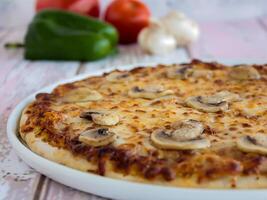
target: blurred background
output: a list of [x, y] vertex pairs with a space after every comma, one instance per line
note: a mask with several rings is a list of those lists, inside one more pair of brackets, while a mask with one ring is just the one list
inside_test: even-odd
[[[152, 15], [156, 17], [165, 15], [169, 10], [174, 9], [184, 12], [189, 16], [199, 21], [203, 21], [232, 20], [245, 19], [254, 17], [258, 17], [263, 15], [267, 15], [267, 0], [143, 0], [149, 7], [152, 11]], [[34, 14], [34, 0], [0, 0], [0, 10], [1, 14], [0, 23], [0, 27], [11, 27], [22, 26], [30, 22]], [[102, 10], [106, 7], [111, 0], [101, 0]]]

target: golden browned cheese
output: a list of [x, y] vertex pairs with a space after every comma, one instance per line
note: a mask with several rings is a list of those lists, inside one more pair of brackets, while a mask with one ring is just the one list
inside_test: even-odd
[[[66, 149], [76, 156], [80, 156], [98, 166], [95, 172], [105, 176], [105, 164], [107, 160], [112, 164], [113, 170], [120, 173], [143, 177], [147, 179], [160, 178], [165, 181], [169, 181], [179, 177], [196, 177], [199, 182], [215, 180], [225, 176], [234, 176], [267, 175], [267, 155], [242, 151], [236, 146], [236, 142], [240, 137], [259, 133], [267, 135], [267, 66], [252, 66], [260, 73], [260, 78], [241, 80], [230, 77], [232, 69], [217, 63], [205, 63], [194, 59], [191, 63], [179, 65], [187, 69], [188, 75], [182, 69], [177, 76], [171, 74], [178, 65], [160, 65], [153, 67], [139, 67], [129, 71], [121, 71], [117, 70], [100, 76], [90, 77], [83, 80], [58, 86], [52, 93], [46, 93], [38, 94], [35, 101], [26, 109], [27, 120], [21, 127], [21, 135], [25, 135], [29, 132], [35, 130], [37, 136], [52, 146]], [[204, 131], [201, 136], [209, 141], [210, 145], [204, 148], [196, 149], [174, 150], [162, 149], [152, 143], [150, 137], [153, 131], [160, 129], [169, 129], [174, 122], [191, 119], [203, 123]], [[239, 95], [240, 100], [229, 102], [228, 106], [219, 111], [211, 112], [196, 109], [185, 104], [187, 98], [197, 96], [207, 96], [215, 94], [221, 91], [227, 91]], [[80, 141], [79, 137], [84, 131], [103, 127], [108, 129], [115, 134], [114, 140], [110, 141], [104, 145], [95, 147]], [[81, 114], [90, 110], [105, 111], [111, 112], [119, 118], [114, 119], [107, 118], [109, 125], [101, 125], [102, 121], [93, 121], [90, 115], [81, 118]]]

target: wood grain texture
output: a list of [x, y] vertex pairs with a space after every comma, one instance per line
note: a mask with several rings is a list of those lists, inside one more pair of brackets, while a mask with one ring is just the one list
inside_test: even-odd
[[93, 195], [79, 191], [75, 189], [65, 186], [50, 179], [47, 179], [47, 185], [46, 190], [44, 190], [42, 194], [42, 198], [39, 199], [42, 200], [65, 200], [72, 200], [76, 199], [83, 200], [104, 200], [104, 198]]
[[210, 60], [237, 60], [242, 62], [242, 60], [246, 61], [249, 60], [253, 62], [262, 62], [266, 61], [267, 55], [267, 37], [266, 30], [262, 27], [257, 19], [248, 19], [250, 20], [245, 20], [233, 22], [212, 22], [200, 23], [201, 35], [199, 41], [193, 45], [189, 48], [191, 57], [198, 58]]
[[[0, 170], [1, 168], [0, 195], [1, 199], [10, 199], [30, 197], [33, 195], [32, 190], [38, 182], [40, 176], [24, 164], [21, 159], [18, 158], [11, 149], [7, 140], [5, 131], [7, 118], [11, 110], [9, 106], [1, 103], [0, 110], [0, 137]], [[18, 58], [14, 59], [5, 49], [1, 48], [0, 50], [1, 67], [0, 70], [0, 88], [4, 89], [4, 83], [7, 79], [9, 72], [11, 72], [13, 67], [21, 60], [18, 54]], [[9, 29], [4, 31], [0, 33], [0, 43], [1, 47], [8, 40], [13, 39], [17, 39], [18, 32], [10, 33]], [[14, 167], [17, 165], [11, 166], [15, 163], [20, 167], [18, 168]], [[1, 95], [1, 99], [4, 99], [5, 97]]]
[[265, 31], [267, 31], [267, 15], [265, 16], [261, 16], [263, 17], [258, 18], [258, 20], [260, 24]]
[[[22, 59], [22, 50], [6, 50], [1, 48], [0, 52], [0, 122], [0, 199], [6, 199], [10, 200], [17, 199], [32, 199], [40, 178], [40, 175], [30, 168], [19, 158], [15, 154], [8, 143], [6, 135], [6, 125], [7, 119], [11, 111], [17, 103], [19, 103], [22, 99], [44, 86], [58, 80], [73, 76], [78, 69], [79, 63], [75, 62], [71, 63], [64, 62], [60, 63], [50, 62], [30, 62]], [[23, 36], [24, 31], [19, 29], [17, 30], [8, 31], [8, 34], [0, 34], [5, 36], [0, 40], [0, 44], [2, 48], [4, 42], [21, 40]]]
[[151, 55], [144, 53], [138, 45], [129, 45], [127, 46], [120, 46], [119, 49], [119, 54], [113, 56], [100, 61], [85, 63], [83, 64], [81, 69], [80, 69], [79, 73], [88, 73], [96, 69], [117, 68], [116, 67], [116, 66], [141, 64], [150, 63], [175, 63], [173, 62], [179, 63], [188, 61], [188, 56], [186, 51], [182, 48], [178, 48], [173, 52], [170, 53], [166, 55], [159, 56]]

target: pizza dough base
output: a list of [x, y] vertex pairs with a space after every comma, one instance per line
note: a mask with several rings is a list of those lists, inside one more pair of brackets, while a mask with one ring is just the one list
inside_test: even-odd
[[[230, 176], [215, 180], [198, 183], [195, 178], [178, 178], [174, 180], [170, 181], [166, 181], [159, 179], [153, 179], [151, 180], [145, 179], [139, 176], [128, 175], [124, 175], [120, 173], [113, 171], [110, 162], [109, 164], [107, 160], [105, 175], [107, 177], [124, 180], [145, 183], [149, 184], [153, 184], [176, 187], [206, 188], [211, 189], [228, 189], [233, 188], [231, 183], [235, 183], [236, 188], [244, 189], [267, 188], [267, 177], [261, 176], [248, 176], [244, 177], [238, 176]], [[76, 169], [90, 173], [90, 171], [94, 171], [98, 168], [96, 165], [91, 163], [85, 159], [79, 156], [75, 156], [69, 151], [65, 149], [54, 147], [43, 141], [38, 137], [36, 137], [36, 132], [34, 131], [24, 134], [20, 131], [21, 136], [31, 150], [41, 156], [45, 158], [63, 165]], [[21, 118], [20, 122], [20, 126], [25, 123], [27, 119], [27, 115], [25, 113], [26, 107], [23, 112]]]

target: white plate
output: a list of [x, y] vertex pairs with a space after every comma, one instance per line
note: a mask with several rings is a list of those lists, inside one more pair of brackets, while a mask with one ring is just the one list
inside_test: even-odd
[[[26, 105], [34, 100], [37, 93], [44, 92], [50, 92], [59, 84], [70, 82], [82, 79], [88, 76], [99, 75], [110, 70], [99, 70], [89, 74], [77, 76], [73, 78], [59, 82], [43, 89], [31, 95], [17, 105], [9, 117], [7, 125], [7, 132], [9, 141], [18, 155], [28, 164], [39, 172], [65, 185], [87, 192], [108, 198], [130, 200], [191, 200], [195, 199], [200, 200], [220, 200], [224, 199], [261, 200], [267, 200], [267, 191], [263, 189], [259, 190], [217, 190], [201, 189], [179, 188], [144, 184], [113, 179], [89, 173], [84, 172], [64, 166], [46, 159], [34, 153], [21, 142], [18, 136], [18, 124], [22, 110]], [[129, 69], [133, 66], [123, 66], [118, 69]]]

